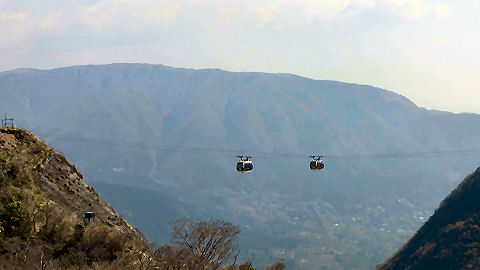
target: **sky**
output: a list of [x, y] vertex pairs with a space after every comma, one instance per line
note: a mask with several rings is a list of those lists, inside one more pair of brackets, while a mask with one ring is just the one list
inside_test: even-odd
[[189, 68], [218, 68], [231, 71], [256, 71], [278, 73], [291, 73], [316, 79], [326, 79], [372, 85], [390, 90], [405, 96], [420, 106], [439, 110], [480, 113], [480, 0], [474, 0], [275, 0], [43, 0], [0, 0], [0, 72], [25, 67], [46, 69], [74, 65], [131, 62], [147, 63]]

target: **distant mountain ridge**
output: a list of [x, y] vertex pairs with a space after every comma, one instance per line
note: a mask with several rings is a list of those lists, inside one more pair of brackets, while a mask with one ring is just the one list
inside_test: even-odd
[[[255, 252], [258, 263], [286, 259], [290, 266], [301, 261], [294, 269], [316, 269], [321, 260], [330, 269], [353, 268], [371, 268], [392, 254], [421, 224], [436, 204], [457, 184], [459, 179], [477, 165], [475, 156], [437, 156], [433, 158], [354, 158], [360, 155], [469, 149], [480, 146], [480, 116], [475, 114], [457, 114], [427, 110], [419, 107], [404, 97], [389, 91], [369, 86], [330, 81], [313, 80], [289, 74], [278, 74], [182, 69], [146, 64], [112, 64], [68, 67], [49, 70], [26, 70], [0, 73], [0, 108], [13, 116], [19, 125], [31, 129], [68, 156], [85, 174], [87, 181], [135, 187], [168, 193], [174, 199], [196, 207], [191, 211], [231, 221], [252, 233], [251, 242], [242, 244], [247, 254]], [[255, 165], [254, 173], [239, 176], [235, 170], [236, 155], [249, 152], [288, 153], [305, 154], [305, 158], [282, 155], [253, 158]], [[319, 173], [313, 173], [307, 168], [310, 154], [320, 154], [351, 157], [326, 159], [326, 168]], [[173, 152], [131, 147], [127, 142], [134, 142], [173, 147]], [[192, 151], [184, 146], [203, 147], [209, 149], [239, 149], [242, 153], [214, 151]], [[87, 139], [82, 141], [57, 139], [62, 137]], [[97, 143], [103, 140], [113, 143]], [[150, 228], [142, 231], [156, 231]]]
[[480, 195], [480, 167], [476, 171], [471, 174], [454, 190], [442, 201], [435, 213], [399, 251], [382, 265], [377, 269], [476, 269], [480, 268], [480, 228], [478, 225], [480, 222], [480, 202], [478, 199]]

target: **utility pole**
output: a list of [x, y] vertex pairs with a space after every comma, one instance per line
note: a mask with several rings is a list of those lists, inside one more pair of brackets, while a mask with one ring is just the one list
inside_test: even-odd
[[14, 119], [12, 118], [7, 118], [7, 114], [5, 113], [4, 119], [1, 120], [1, 126], [3, 127], [7, 127], [9, 126], [13, 128], [14, 126]]

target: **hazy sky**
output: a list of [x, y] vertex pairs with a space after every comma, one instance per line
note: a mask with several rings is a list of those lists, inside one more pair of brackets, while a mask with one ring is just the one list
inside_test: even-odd
[[0, 71], [23, 67], [50, 68], [70, 65], [121, 62], [138, 62], [197, 68], [219, 68], [234, 71], [288, 72], [317, 79], [329, 79], [367, 84], [389, 89], [406, 96], [420, 106], [458, 112], [480, 112], [480, 0], [437, 1], [430, 0], [281, 0], [275, 1], [229, 0], [0, 0]]

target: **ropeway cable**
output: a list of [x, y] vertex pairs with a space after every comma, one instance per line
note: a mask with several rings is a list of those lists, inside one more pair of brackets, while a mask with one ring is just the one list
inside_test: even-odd
[[[280, 158], [309, 158], [310, 155], [315, 153], [302, 154], [298, 153], [266, 152], [248, 151], [237, 149], [225, 149], [196, 146], [178, 145], [170, 145], [148, 144], [144, 142], [119, 142], [111, 140], [103, 139], [88, 138], [76, 136], [48, 136], [43, 136], [48, 140], [58, 140], [94, 144], [98, 144], [106, 146], [132, 148], [144, 150], [153, 150], [165, 152], [187, 152], [191, 154], [222, 153], [228, 154], [236, 157], [239, 154], [247, 154], [255, 158]], [[385, 153], [352, 154], [342, 155], [325, 153], [321, 156], [326, 159], [390, 159], [413, 158], [431, 158], [469, 156], [480, 156], [480, 149], [458, 149], [454, 150], [445, 150], [429, 151], [407, 152]]]

